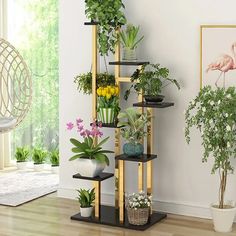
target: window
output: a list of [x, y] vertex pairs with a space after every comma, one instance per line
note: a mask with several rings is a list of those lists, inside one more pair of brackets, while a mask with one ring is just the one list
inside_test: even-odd
[[59, 79], [58, 70], [58, 0], [7, 0], [7, 38], [20, 52], [28, 65], [32, 75], [33, 85], [33, 97], [31, 110], [23, 122], [11, 134], [11, 144], [12, 156], [14, 156], [14, 151], [17, 146], [43, 147], [49, 150], [54, 149], [58, 144], [58, 116], [58, 95], [59, 91], [58, 86]]

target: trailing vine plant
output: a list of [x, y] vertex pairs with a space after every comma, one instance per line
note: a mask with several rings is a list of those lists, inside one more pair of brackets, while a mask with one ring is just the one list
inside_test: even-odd
[[121, 0], [85, 0], [86, 7], [85, 11], [86, 17], [93, 22], [97, 22], [99, 27], [98, 28], [98, 35], [99, 51], [102, 56], [107, 55], [111, 51], [114, 55], [115, 49], [115, 45], [117, 41], [117, 37], [116, 32], [119, 26], [126, 24], [126, 17], [122, 11], [125, 7]]

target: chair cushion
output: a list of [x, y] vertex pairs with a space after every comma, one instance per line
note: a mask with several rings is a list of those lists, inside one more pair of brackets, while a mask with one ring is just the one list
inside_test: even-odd
[[12, 128], [16, 125], [17, 121], [17, 119], [13, 117], [1, 117], [0, 120], [0, 132], [5, 131]]

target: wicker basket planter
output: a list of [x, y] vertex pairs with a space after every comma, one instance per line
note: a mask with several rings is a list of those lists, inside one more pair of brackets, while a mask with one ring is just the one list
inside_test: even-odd
[[127, 208], [128, 218], [129, 223], [133, 225], [143, 225], [147, 223], [149, 216], [149, 212], [150, 208], [136, 208], [138, 209], [131, 208]]

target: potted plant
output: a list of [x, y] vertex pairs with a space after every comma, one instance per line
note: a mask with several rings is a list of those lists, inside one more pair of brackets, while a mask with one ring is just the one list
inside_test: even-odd
[[95, 189], [93, 188], [92, 190], [88, 190], [82, 189], [77, 190], [78, 192], [78, 196], [77, 198], [79, 202], [80, 206], [80, 213], [82, 217], [90, 217], [92, 215], [93, 209], [93, 205], [92, 205], [95, 199]]
[[164, 88], [171, 84], [174, 84], [180, 90], [180, 86], [176, 79], [169, 79], [169, 71], [167, 68], [161, 67], [160, 68], [160, 64], [144, 64], [141, 69], [137, 69], [133, 74], [131, 77], [131, 80], [132, 84], [125, 94], [125, 99], [127, 100], [129, 96], [132, 89], [133, 89], [139, 94], [145, 95], [144, 96], [146, 103], [155, 103], [162, 102], [164, 98], [164, 96], [160, 94]]
[[199, 93], [195, 99], [191, 101], [185, 114], [185, 119], [186, 123], [185, 134], [187, 142], [190, 143], [190, 128], [194, 126], [201, 131], [202, 143], [204, 148], [204, 152], [202, 162], [207, 162], [210, 157], [214, 157], [214, 163], [212, 169], [212, 175], [219, 171], [219, 180], [220, 184], [219, 189], [219, 198], [218, 203], [212, 203], [211, 208], [215, 230], [219, 232], [230, 232], [232, 229], [232, 225], [236, 210], [235, 204], [232, 202], [227, 202], [225, 199], [225, 194], [227, 183], [227, 178], [228, 174], [233, 173], [233, 168], [231, 160], [236, 157], [236, 111], [235, 107], [236, 101], [236, 90], [233, 86], [227, 89], [223, 88], [217, 88], [214, 90], [209, 86], [205, 86]]
[[109, 160], [107, 156], [108, 153], [115, 153], [112, 151], [102, 149], [102, 145], [110, 138], [108, 137], [104, 139], [97, 144], [96, 141], [98, 137], [102, 137], [104, 133], [100, 132], [101, 124], [97, 125], [94, 121], [90, 130], [84, 128], [83, 121], [79, 117], [76, 121], [76, 124], [69, 122], [67, 125], [67, 129], [70, 130], [76, 128], [83, 140], [82, 142], [76, 139], [72, 138], [71, 137], [70, 141], [74, 146], [71, 151], [76, 154], [68, 160], [72, 161], [76, 159], [79, 163], [77, 168], [80, 175], [90, 177], [94, 177], [99, 175], [103, 171], [105, 167], [109, 165]]
[[34, 170], [37, 171], [42, 171], [44, 168], [44, 163], [48, 154], [47, 151], [46, 151], [41, 148], [34, 148], [33, 151], [32, 155], [32, 159], [34, 163]]
[[102, 56], [107, 55], [109, 51], [113, 53], [114, 53], [115, 49], [114, 50], [117, 40], [116, 32], [117, 28], [121, 25], [123, 25], [126, 23], [126, 19], [124, 13], [121, 11], [124, 9], [124, 5], [121, 0], [99, 0], [101, 1], [93, 0], [85, 0], [85, 13], [88, 18], [89, 19], [93, 22], [97, 22], [98, 26], [98, 37], [99, 51]]
[[136, 53], [136, 49], [138, 44], [143, 40], [144, 36], [143, 36], [139, 38], [138, 39], [139, 27], [135, 27], [135, 26], [131, 24], [127, 24], [126, 29], [121, 31], [119, 34], [119, 36], [121, 43], [123, 47], [123, 60], [131, 61], [136, 60], [137, 60]]
[[[77, 89], [80, 91], [78, 92], [82, 92], [85, 94], [92, 94], [92, 73], [90, 72], [86, 73], [84, 73], [80, 74], [75, 77], [74, 81], [77, 86]], [[107, 73], [98, 73], [96, 77], [97, 88], [98, 87], [105, 87], [111, 85], [109, 86], [114, 86], [115, 84], [115, 76], [106, 72]]]
[[138, 111], [138, 109], [131, 107], [132, 108], [127, 108], [124, 112], [120, 112], [118, 116], [119, 121], [117, 125], [119, 127], [121, 127], [121, 134], [123, 138], [128, 142], [123, 145], [123, 152], [128, 156], [132, 157], [137, 157], [143, 154], [144, 150], [143, 144], [141, 143], [143, 138], [146, 134], [145, 127], [148, 123], [148, 117], [146, 113], [142, 114], [142, 113]]
[[29, 148], [27, 147], [17, 147], [16, 149], [15, 156], [17, 167], [17, 169], [22, 170], [22, 169], [26, 169], [27, 163], [30, 153]]
[[56, 149], [52, 151], [51, 151], [49, 155], [51, 164], [51, 169], [53, 173], [58, 174], [59, 172], [59, 151], [60, 150]]
[[147, 196], [144, 192], [139, 192], [141, 193], [135, 193], [128, 195], [126, 202], [126, 207], [128, 215], [128, 220], [130, 224], [135, 225], [143, 225], [147, 223], [149, 217], [150, 209], [152, 203], [151, 196]]
[[119, 111], [120, 111], [119, 102], [119, 90], [118, 86], [108, 86], [104, 87], [100, 87], [97, 89], [98, 101], [98, 105], [97, 109], [98, 113], [98, 120], [102, 122], [102, 123], [109, 124], [116, 123], [117, 116]]

